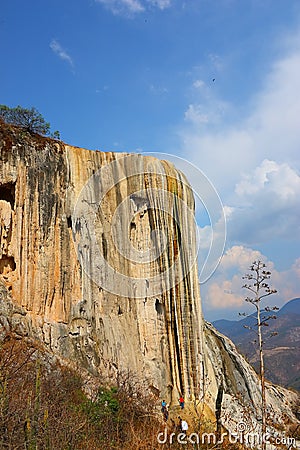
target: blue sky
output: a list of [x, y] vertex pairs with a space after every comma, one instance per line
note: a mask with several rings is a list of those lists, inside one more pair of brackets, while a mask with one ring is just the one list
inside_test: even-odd
[[[1, 5], [0, 20], [1, 69], [0, 74], [1, 104], [35, 106], [68, 143], [86, 148], [115, 151], [170, 153], [186, 159], [202, 170], [220, 195], [227, 220], [227, 238], [224, 256], [217, 270], [201, 287], [205, 316], [210, 320], [223, 317], [236, 318], [237, 312], [244, 308], [241, 277], [253, 259], [262, 258], [272, 270], [272, 280], [279, 293], [273, 301], [279, 305], [300, 294], [300, 179], [299, 175], [300, 117], [300, 6], [299, 0], [71, 0], [11, 0]], [[201, 213], [197, 213], [203, 254], [208, 250], [211, 240], [211, 230]], [[223, 239], [217, 217], [214, 226], [214, 240]], [[198, 193], [197, 177], [187, 169], [187, 175]]]

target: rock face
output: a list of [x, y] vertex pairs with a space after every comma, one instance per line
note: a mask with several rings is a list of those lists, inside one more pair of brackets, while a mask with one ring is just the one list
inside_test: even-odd
[[199, 390], [201, 351], [201, 309], [194, 248], [193, 215], [194, 201], [188, 182], [171, 164], [148, 157], [90, 151], [45, 140], [39, 137], [31, 138], [13, 129], [6, 129], [1, 136], [0, 199], [0, 266], [1, 280], [14, 305], [21, 306], [34, 333], [55, 352], [78, 363], [93, 372], [113, 375], [116, 370], [127, 370], [143, 375], [152, 387], [173, 400], [182, 392], [194, 396]]
[[[204, 323], [203, 333], [205, 354], [206, 380], [208, 395], [210, 396], [212, 392], [214, 399], [221, 386], [223, 394], [219, 413], [221, 417], [221, 422], [227, 429], [237, 431], [260, 431], [261, 415], [261, 395], [258, 377], [253, 368], [247, 363], [231, 341], [226, 337], [220, 333], [210, 323]], [[299, 397], [297, 393], [289, 391], [282, 387], [273, 385], [272, 383], [266, 382], [267, 423], [271, 424], [285, 426], [287, 432], [287, 424], [297, 421], [294, 415], [298, 410], [299, 404]], [[267, 430], [274, 432], [271, 427]]]
[[[182, 392], [187, 399], [205, 398], [213, 410], [221, 385], [224, 390], [224, 404], [233, 399], [236, 406], [238, 393], [245, 392], [245, 401], [252, 405], [259, 396], [256, 376], [237, 352], [208, 326], [203, 326], [197, 269], [194, 224], [194, 200], [190, 187], [183, 174], [176, 170], [172, 164], [149, 157], [85, 150], [35, 136], [31, 136], [16, 128], [0, 125], [0, 315], [2, 327], [12, 329], [20, 335], [28, 334], [37, 337], [55, 353], [93, 373], [114, 377], [117, 371], [130, 371], [142, 377], [151, 390], [175, 403]], [[283, 401], [270, 393], [270, 400], [279, 409]], [[288, 416], [293, 417], [288, 402], [284, 407]]]

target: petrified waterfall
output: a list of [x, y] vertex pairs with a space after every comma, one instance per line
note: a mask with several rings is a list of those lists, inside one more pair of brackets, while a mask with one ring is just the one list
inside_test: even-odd
[[66, 358], [77, 361], [90, 371], [112, 375], [115, 370], [130, 370], [148, 381], [149, 385], [170, 399], [182, 392], [187, 396], [198, 395], [201, 383], [201, 311], [197, 272], [192, 191], [185, 177], [168, 162], [142, 156], [89, 151], [37, 138], [29, 139], [14, 129], [1, 135], [0, 197], [1, 263], [1, 281], [12, 303], [21, 307], [33, 332], [54, 351]]
[[[19, 335], [36, 337], [61, 358], [91, 373], [113, 379], [118, 371], [128, 371], [139, 376], [149, 389], [175, 403], [180, 392], [186, 399], [201, 398], [214, 410], [218, 398], [218, 414], [225, 425], [233, 427], [225, 418], [238, 421], [245, 406], [255, 416], [260, 394], [256, 374], [237, 352], [231, 342], [205, 324], [202, 317], [197, 268], [193, 195], [186, 178], [171, 163], [146, 156], [84, 150], [23, 132], [19, 129], [1, 124], [0, 129], [0, 322], [2, 329], [12, 330]], [[292, 417], [291, 405], [296, 396], [269, 385], [268, 400], [276, 414], [284, 411], [287, 417]]]

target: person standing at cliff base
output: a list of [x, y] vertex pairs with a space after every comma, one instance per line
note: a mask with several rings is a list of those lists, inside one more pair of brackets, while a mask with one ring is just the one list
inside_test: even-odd
[[188, 430], [188, 423], [184, 420], [182, 420], [181, 423], [181, 428], [183, 433], [186, 434]]
[[179, 402], [181, 409], [184, 409], [184, 399], [182, 395], [181, 395], [179, 399]]
[[161, 403], [161, 411], [164, 417], [164, 420], [167, 421], [168, 419], [169, 414], [168, 412], [168, 408], [165, 400], [164, 399]]

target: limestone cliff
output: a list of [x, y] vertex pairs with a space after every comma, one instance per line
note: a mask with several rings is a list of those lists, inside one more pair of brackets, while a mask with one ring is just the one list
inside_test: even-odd
[[80, 149], [38, 137], [34, 138], [9, 127], [1, 135], [0, 198], [0, 266], [1, 280], [14, 305], [22, 307], [34, 333], [54, 351], [82, 365], [95, 373], [105, 372], [111, 375], [117, 370], [129, 370], [144, 376], [152, 386], [170, 399], [182, 392], [189, 396], [199, 392], [201, 346], [201, 309], [194, 248], [193, 224], [186, 210], [193, 211], [194, 201], [190, 188], [183, 175], [167, 162], [139, 155], [114, 154]]
[[[183, 393], [187, 399], [205, 397], [213, 410], [221, 385], [225, 392], [223, 406], [230, 398], [231, 408], [238, 404], [238, 394], [246, 396], [245, 401], [253, 406], [259, 395], [256, 376], [241, 357], [213, 331], [203, 323], [197, 270], [192, 191], [185, 177], [170, 163], [145, 156], [90, 151], [24, 133], [17, 128], [1, 125], [0, 138], [0, 316], [3, 328], [11, 328], [20, 335], [30, 334], [36, 336], [54, 352], [94, 373], [113, 377], [118, 370], [139, 374], [151, 390], [176, 403], [179, 393]], [[282, 407], [291, 418], [289, 399], [284, 406], [282, 399], [270, 392], [270, 402], [276, 405], [276, 411]]]

